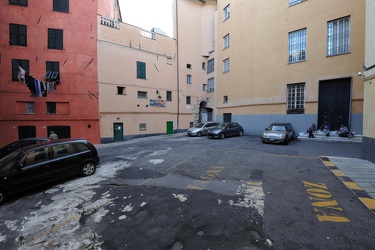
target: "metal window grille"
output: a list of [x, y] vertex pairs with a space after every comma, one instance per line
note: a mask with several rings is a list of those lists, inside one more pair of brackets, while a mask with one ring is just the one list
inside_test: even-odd
[[302, 61], [306, 61], [306, 29], [302, 29], [297, 31], [291, 32], [289, 34], [289, 55], [288, 62], [291, 63]]
[[224, 42], [223, 40], [224, 45], [224, 49], [225, 49], [229, 48], [230, 42], [230, 37], [228, 33], [225, 37], [224, 35]]
[[230, 18], [230, 5], [227, 5], [224, 9], [224, 21]]
[[214, 92], [214, 86], [215, 88], [214, 83], [214, 78], [210, 78], [209, 80], [208, 78], [208, 92]]
[[304, 94], [305, 84], [303, 83], [299, 84], [291, 84], [287, 86], [288, 90], [288, 94], [287, 107], [288, 110], [300, 110], [304, 109], [305, 105], [304, 106], [305, 102]]
[[207, 73], [210, 73], [214, 71], [214, 59], [210, 59], [208, 62], [207, 69]]
[[224, 60], [223, 63], [223, 73], [228, 73], [229, 71], [229, 58], [228, 58]]
[[328, 22], [327, 27], [327, 56], [342, 54], [351, 52], [350, 51], [350, 17], [346, 17], [339, 19]]

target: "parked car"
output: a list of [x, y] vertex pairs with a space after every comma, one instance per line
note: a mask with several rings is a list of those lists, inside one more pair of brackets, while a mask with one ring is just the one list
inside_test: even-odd
[[61, 139], [40, 144], [36, 144], [21, 148], [0, 159], [0, 204], [4, 202], [11, 195], [28, 190], [41, 185], [53, 182], [72, 176], [80, 174], [83, 176], [88, 176], [94, 174], [99, 163], [99, 157], [96, 148], [85, 139]]
[[208, 138], [218, 138], [222, 139], [226, 137], [234, 136], [239, 135], [237, 136], [242, 136], [244, 133], [243, 127], [237, 123], [233, 122], [229, 123], [224, 123], [220, 124], [215, 128], [209, 130], [207, 136], [208, 134]]
[[262, 133], [262, 134], [261, 138], [263, 143], [270, 143], [287, 144], [292, 140], [294, 139], [296, 134], [294, 129], [291, 123], [274, 123], [270, 125], [269, 126], [269, 127], [265, 129], [266, 131]]
[[11, 153], [16, 150], [22, 147], [23, 147], [39, 143], [47, 142], [51, 140], [48, 138], [28, 138], [26, 139], [22, 139], [11, 143], [1, 148], [0, 149], [0, 159]]
[[204, 123], [200, 123], [195, 126], [188, 129], [187, 131], [187, 135], [190, 136], [197, 136], [199, 137], [203, 135], [207, 135], [209, 129], [216, 128], [216, 126], [220, 123], [214, 122], [208, 122]]

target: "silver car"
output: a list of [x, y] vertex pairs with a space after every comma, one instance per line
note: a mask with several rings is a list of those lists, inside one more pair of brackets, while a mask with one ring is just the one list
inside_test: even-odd
[[216, 126], [219, 124], [216, 122], [208, 122], [204, 123], [200, 123], [195, 126], [188, 129], [187, 131], [187, 135], [190, 136], [197, 136], [199, 137], [203, 135], [206, 135], [209, 129], [216, 128]]
[[264, 130], [267, 130], [261, 134], [263, 135], [261, 137], [263, 143], [272, 143], [285, 144], [285, 145], [295, 138], [295, 131], [291, 123], [274, 123]]

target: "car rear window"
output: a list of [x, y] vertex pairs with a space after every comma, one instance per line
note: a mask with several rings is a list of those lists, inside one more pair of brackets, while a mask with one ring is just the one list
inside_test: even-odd
[[76, 143], [75, 146], [77, 150], [77, 152], [81, 152], [88, 151], [91, 149], [88, 147], [89, 146], [83, 143]]
[[55, 158], [58, 157], [62, 157], [67, 155], [72, 154], [75, 152], [73, 146], [70, 144], [58, 144], [60, 145], [56, 145], [52, 146], [53, 151], [53, 155]]

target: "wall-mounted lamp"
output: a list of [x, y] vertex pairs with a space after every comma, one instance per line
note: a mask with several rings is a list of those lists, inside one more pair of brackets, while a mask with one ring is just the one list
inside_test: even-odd
[[115, 119], [120, 120], [120, 117], [118, 117]]

